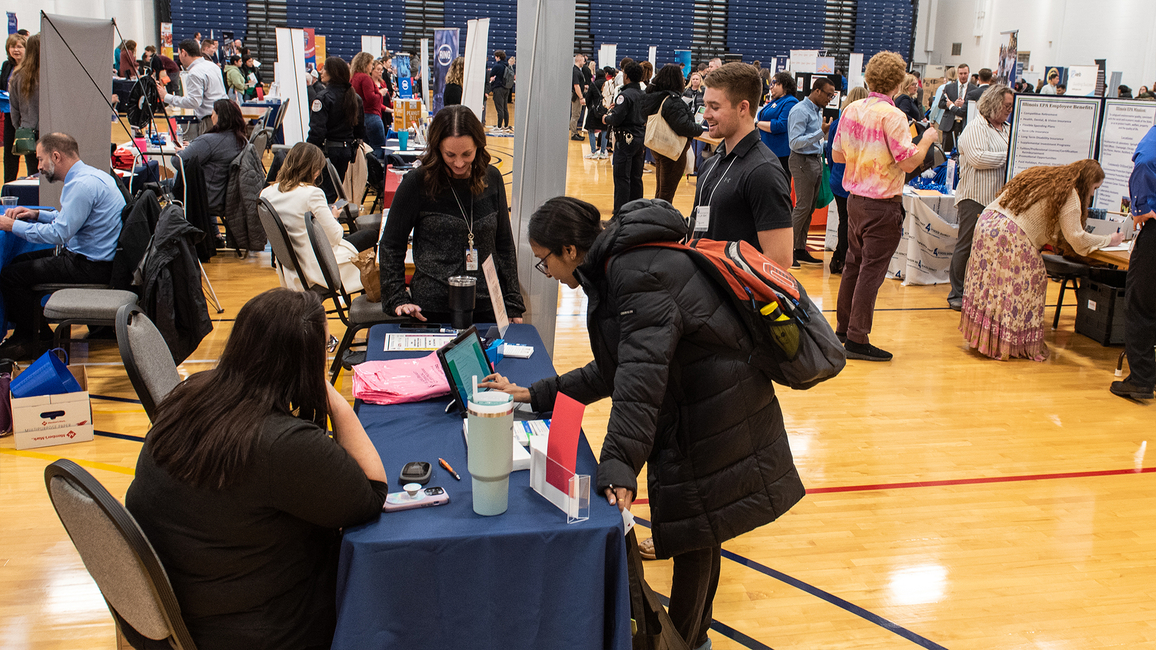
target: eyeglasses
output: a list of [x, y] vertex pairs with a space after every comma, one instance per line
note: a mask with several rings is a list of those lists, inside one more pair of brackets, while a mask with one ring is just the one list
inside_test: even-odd
[[336, 351], [339, 343], [338, 339], [334, 336], [330, 335], [327, 342], [326, 349], [328, 353], [332, 353]]
[[533, 267], [540, 272], [548, 277], [550, 276], [546, 263], [546, 260], [554, 253], [550, 252], [544, 257], [539, 260]]

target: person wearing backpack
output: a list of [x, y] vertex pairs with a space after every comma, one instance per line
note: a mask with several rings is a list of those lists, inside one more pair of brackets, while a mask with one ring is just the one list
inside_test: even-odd
[[793, 460], [773, 382], [745, 360], [755, 344], [731, 302], [687, 252], [645, 245], [678, 242], [689, 233], [683, 216], [666, 202], [642, 199], [628, 204], [603, 228], [599, 211], [591, 204], [568, 196], [548, 200], [532, 215], [527, 232], [538, 270], [572, 288], [582, 287], [588, 297], [588, 328], [594, 359], [584, 367], [522, 387], [494, 374], [480, 385], [506, 392], [540, 411], [550, 411], [559, 392], [587, 404], [609, 396], [613, 399], [595, 487], [610, 503], [628, 509], [637, 494], [637, 475], [646, 463], [655, 555], [675, 560], [669, 612], [675, 627], [691, 648], [709, 648], [712, 604], [719, 579], [721, 543], [776, 520], [804, 496], [804, 488]]
[[496, 127], [501, 130], [509, 130], [509, 117], [508, 98], [514, 83], [513, 72], [506, 61], [506, 54], [504, 50], [496, 50], [494, 53], [495, 63], [490, 70], [489, 81], [494, 104], [497, 122]]

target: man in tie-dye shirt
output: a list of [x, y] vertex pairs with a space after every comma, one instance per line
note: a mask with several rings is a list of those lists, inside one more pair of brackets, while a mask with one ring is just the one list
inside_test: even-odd
[[906, 78], [906, 65], [901, 56], [893, 52], [881, 52], [872, 57], [866, 68], [865, 75], [868, 86], [874, 90], [867, 99], [852, 103], [842, 112], [838, 131], [832, 146], [832, 159], [837, 163], [846, 163], [842, 185], [850, 194], [847, 202], [849, 246], [838, 296], [836, 333], [844, 342], [848, 358], [872, 361], [888, 361], [892, 354], [870, 344], [869, 339], [877, 293], [885, 277], [889, 262], [901, 239], [903, 216], [901, 197], [905, 174], [918, 168], [939, 134], [934, 125], [925, 132], [918, 145], [912, 143], [906, 115], [894, 106], [893, 98]]

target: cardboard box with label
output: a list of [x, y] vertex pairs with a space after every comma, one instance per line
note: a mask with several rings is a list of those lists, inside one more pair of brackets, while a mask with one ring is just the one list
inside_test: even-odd
[[421, 107], [421, 100], [417, 99], [394, 99], [394, 130], [397, 131], [408, 129], [412, 124], [421, 122], [423, 117]]
[[17, 450], [22, 450], [94, 440], [94, 429], [90, 396], [87, 387], [87, 377], [83, 366], [70, 369], [83, 391], [62, 394], [11, 399], [14, 437]]

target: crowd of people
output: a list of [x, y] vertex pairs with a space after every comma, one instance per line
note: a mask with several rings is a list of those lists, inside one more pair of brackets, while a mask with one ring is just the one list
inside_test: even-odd
[[[880, 52], [866, 64], [865, 87], [850, 88], [835, 120], [823, 114], [841, 87], [818, 75], [800, 100], [794, 75], [714, 59], [686, 77], [681, 66], [624, 60], [601, 70], [577, 54], [572, 72], [570, 138], [589, 141], [590, 158], [602, 159], [613, 146], [614, 209], [608, 216], [575, 197], [556, 197], [535, 210], [527, 230], [536, 270], [588, 295], [593, 362], [523, 388], [496, 374], [482, 383], [545, 412], [562, 392], [585, 403], [614, 396], [596, 482], [597, 491], [622, 509], [631, 506], [643, 464], [648, 464], [653, 537], [643, 543], [646, 555], [675, 559], [669, 614], [691, 648], [707, 648], [723, 542], [775, 520], [803, 497], [773, 383], [743, 359], [755, 343], [707, 275], [682, 252], [642, 244], [696, 240], [745, 241], [783, 269], [823, 263], [805, 245], [821, 191], [829, 188], [842, 218], [829, 270], [839, 276], [835, 331], [849, 359], [882, 363], [893, 355], [871, 343], [876, 299], [903, 230], [902, 188], [936, 145], [959, 151], [959, 236], [952, 262], [948, 306], [961, 312], [959, 328], [969, 346], [988, 357], [1045, 360], [1043, 313], [1047, 282], [1040, 251], [1049, 245], [1083, 254], [1123, 239], [1084, 232], [1089, 204], [1105, 173], [1094, 160], [1027, 170], [1003, 185], [1014, 89], [993, 82], [992, 71], [959, 64], [924, 109], [921, 80], [895, 52]], [[382, 230], [343, 231], [328, 163], [343, 177], [362, 141], [382, 152], [395, 88], [390, 60], [361, 51], [350, 60], [329, 56], [316, 68], [307, 141], [293, 145], [261, 197], [280, 219], [300, 265], [278, 270], [283, 288], [261, 293], [241, 309], [217, 368], [191, 376], [160, 403], [125, 501], [162, 559], [197, 645], [242, 647], [253, 634], [278, 647], [324, 647], [333, 634], [338, 530], [376, 517], [388, 488], [382, 461], [346, 401], [323, 379], [329, 328], [319, 299], [301, 288], [324, 282], [305, 228], [310, 213], [331, 246], [347, 293], [364, 289], [354, 258], [377, 246], [382, 311], [420, 321], [449, 321], [449, 277], [474, 276], [480, 306], [491, 302], [479, 260], [493, 257], [505, 312], [517, 323], [526, 312], [505, 184], [489, 153], [484, 122], [461, 102], [463, 59], [450, 64], [444, 107], [432, 117], [420, 165], [401, 180]], [[36, 134], [34, 157], [43, 179], [64, 184], [60, 211], [15, 208], [0, 216], [0, 229], [49, 248], [18, 257], [0, 272], [0, 288], [15, 327], [0, 356], [24, 360], [44, 351], [34, 286], [46, 282], [107, 283], [127, 202], [111, 176], [80, 161], [77, 141], [65, 133]], [[191, 109], [198, 118], [180, 155], [204, 170], [210, 205], [219, 210], [230, 165], [247, 142], [240, 104], [261, 81], [256, 62], [238, 40], [223, 54], [212, 39], [185, 39], [175, 62], [127, 40], [116, 53], [119, 73], [132, 79], [147, 63], [165, 104]], [[1110, 387], [1118, 395], [1151, 399], [1156, 376], [1156, 290], [1153, 286], [1156, 234], [1149, 224], [1138, 235], [1127, 287], [1129, 378]], [[35, 131], [39, 38], [8, 38], [9, 59], [0, 80], [13, 90], [13, 129]], [[1156, 202], [1156, 127], [1138, 148], [1132, 186], [1134, 220], [1150, 224]], [[686, 170], [690, 142], [704, 132], [719, 143], [699, 170], [689, 219], [670, 204]], [[499, 49], [486, 79], [500, 130], [508, 129], [514, 63]], [[669, 146], [654, 152], [655, 200], [642, 200], [649, 120], [666, 126]], [[187, 72], [181, 95], [169, 86], [179, 68]], [[411, 247], [414, 273], [407, 283], [404, 260]], [[495, 314], [481, 306], [474, 320], [492, 322]], [[966, 101], [976, 101], [979, 118], [967, 120]]]

